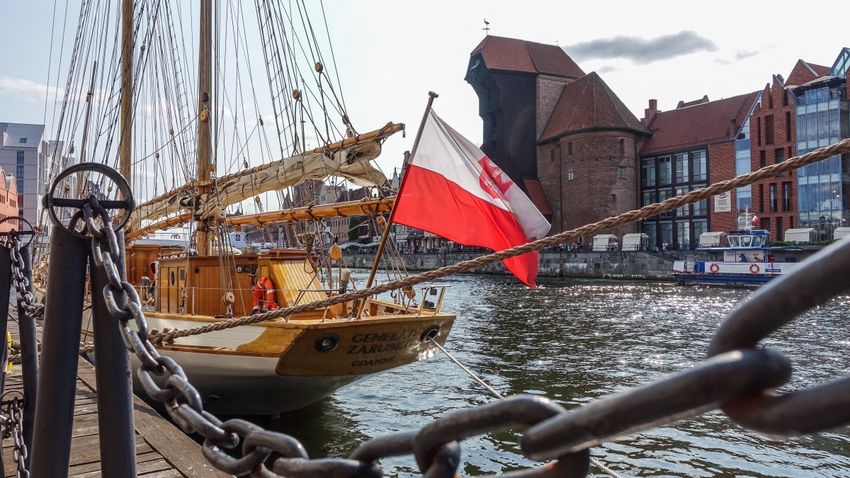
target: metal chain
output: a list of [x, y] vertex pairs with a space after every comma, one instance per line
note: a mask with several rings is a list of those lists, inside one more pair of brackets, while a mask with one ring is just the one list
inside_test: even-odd
[[43, 319], [44, 313], [44, 305], [36, 303], [35, 298], [30, 290], [30, 279], [24, 274], [25, 265], [21, 253], [21, 241], [18, 233], [13, 231], [9, 233], [7, 244], [10, 252], [10, 257], [12, 265], [12, 277], [16, 291], [16, 297], [18, 304], [22, 307], [29, 317], [36, 319]]
[[3, 439], [11, 437], [13, 441], [12, 450], [12, 457], [16, 464], [16, 477], [21, 478], [28, 478], [30, 474], [25, 465], [28, 455], [28, 450], [23, 437], [23, 418], [24, 396], [19, 392], [15, 391], [11, 391], [4, 394], [1, 405], [5, 411], [5, 415], [3, 425]]
[[[453, 477], [460, 463], [460, 441], [473, 436], [509, 428], [527, 429], [519, 443], [524, 455], [535, 460], [555, 460], [540, 468], [516, 471], [504, 476], [519, 477], [585, 477], [590, 465], [590, 447], [618, 437], [699, 415], [718, 408], [746, 427], [786, 436], [822, 431], [850, 423], [850, 378], [779, 397], [770, 392], [788, 381], [792, 372], [790, 363], [781, 353], [757, 347], [760, 340], [798, 315], [850, 287], [850, 240], [838, 242], [816, 254], [790, 275], [777, 278], [733, 312], [721, 326], [712, 343], [709, 359], [658, 381], [567, 410], [543, 397], [520, 395], [443, 415], [417, 432], [399, 433], [373, 438], [361, 445], [348, 459], [337, 458], [310, 460], [302, 444], [289, 435], [268, 431], [241, 419], [222, 421], [203, 410], [201, 397], [174, 359], [159, 354], [148, 338], [148, 325], [139, 298], [133, 286], [124, 280], [115, 264], [121, 249], [107, 212], [93, 197], [83, 207], [94, 265], [104, 271], [109, 281], [102, 291], [110, 314], [117, 320], [126, 346], [142, 362], [136, 374], [150, 398], [164, 403], [169, 416], [187, 433], [197, 433], [204, 437], [203, 454], [218, 469], [238, 476], [291, 476], [382, 477], [384, 472], [375, 462], [384, 457], [413, 455], [421, 472], [428, 477]], [[94, 217], [101, 218], [102, 229], [95, 225]], [[241, 444], [241, 454], [233, 450]]]

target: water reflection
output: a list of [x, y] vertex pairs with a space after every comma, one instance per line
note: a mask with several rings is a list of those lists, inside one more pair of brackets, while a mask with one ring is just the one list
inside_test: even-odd
[[[531, 393], [545, 395], [570, 408], [619, 390], [642, 384], [702, 361], [711, 335], [722, 318], [749, 291], [695, 287], [683, 288], [672, 284], [544, 279], [540, 289], [530, 291], [509, 278], [471, 275], [453, 277], [443, 306], [459, 315], [446, 348], [502, 394]], [[718, 412], [646, 432], [594, 449], [593, 455], [628, 476], [765, 477], [790, 476], [799, 477], [850, 476], [850, 434], [845, 430], [785, 441], [774, 441], [739, 428]], [[303, 441], [312, 457], [345, 456], [369, 437], [419, 428], [443, 413], [491, 401], [483, 389], [444, 357], [393, 370], [354, 385], [309, 408], [283, 416], [272, 425]], [[846, 325], [849, 297], [841, 297], [773, 335], [765, 344], [786, 354], [795, 366], [789, 390], [835, 378], [850, 367], [850, 331]], [[463, 473], [469, 475], [492, 474], [535, 464], [519, 454], [516, 432], [506, 431], [462, 442]], [[390, 476], [418, 476], [412, 457], [385, 460], [382, 464]]]

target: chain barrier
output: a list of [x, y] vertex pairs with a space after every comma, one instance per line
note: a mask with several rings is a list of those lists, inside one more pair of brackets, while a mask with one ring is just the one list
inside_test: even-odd
[[[367, 440], [348, 458], [310, 459], [301, 443], [289, 435], [265, 430], [240, 418], [223, 421], [203, 410], [201, 397], [176, 361], [159, 353], [149, 339], [147, 323], [139, 297], [132, 285], [123, 280], [115, 264], [121, 252], [107, 212], [93, 196], [83, 207], [82, 213], [90, 239], [94, 265], [104, 271], [109, 281], [102, 292], [110, 313], [116, 320], [126, 347], [142, 362], [136, 374], [150, 398], [162, 402], [174, 422], [187, 433], [197, 433], [203, 437], [203, 454], [218, 469], [238, 476], [361, 477], [383, 477], [383, 471], [376, 462], [383, 457], [412, 455], [424, 477], [454, 477], [460, 463], [460, 442], [466, 438], [505, 429], [526, 429], [519, 442], [524, 456], [536, 461], [553, 460], [540, 468], [516, 471], [502, 476], [515, 477], [584, 477], [589, 470], [590, 448], [610, 440], [720, 408], [743, 426], [786, 436], [822, 431], [850, 423], [850, 379], [782, 396], [773, 395], [771, 391], [787, 382], [791, 374], [791, 363], [779, 352], [757, 347], [758, 341], [770, 332], [850, 286], [850, 240], [839, 242], [813, 256], [792, 274], [775, 279], [732, 313], [716, 333], [707, 360], [653, 383], [610, 396], [568, 410], [543, 397], [520, 395], [443, 415], [417, 432], [396, 433]], [[809, 421], [788, 423], [787, 414]], [[105, 227], [97, 228], [95, 218]]]
[[25, 275], [24, 270], [25, 267], [23, 258], [21, 254], [21, 243], [19, 234], [15, 231], [10, 231], [8, 239], [8, 244], [12, 266], [12, 277], [16, 291], [16, 300], [22, 307], [29, 317], [39, 320], [44, 318], [44, 304], [37, 304], [35, 298], [30, 289], [30, 279]]
[[3, 394], [2, 398], [0, 398], [0, 409], [4, 412], [2, 427], [2, 439], [12, 438], [12, 455], [13, 459], [16, 464], [16, 478], [28, 478], [30, 474], [25, 465], [28, 455], [28, 450], [23, 437], [23, 418], [24, 398], [23, 394], [17, 391], [10, 391]]

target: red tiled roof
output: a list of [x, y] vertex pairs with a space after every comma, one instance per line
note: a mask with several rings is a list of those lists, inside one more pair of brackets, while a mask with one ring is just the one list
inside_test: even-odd
[[809, 63], [801, 59], [794, 66], [785, 83], [787, 85], [794, 85], [798, 86], [807, 83], [812, 80], [821, 76], [828, 74], [830, 67]]
[[551, 215], [553, 212], [551, 207], [540, 183], [539, 180], [533, 179], [525, 179], [524, 182], [525, 187], [532, 202], [543, 215]]
[[731, 119], [735, 118], [737, 126], [742, 125], [746, 116], [757, 97], [759, 92], [753, 92], [742, 95], [683, 108], [657, 113], [649, 127], [653, 135], [646, 142], [641, 150], [640, 155], [664, 152], [722, 141], [730, 140], [734, 132], [730, 132]]
[[570, 78], [582, 77], [584, 73], [577, 65], [560, 47], [553, 45], [548, 45], [516, 39], [487, 35], [472, 52], [471, 56], [481, 51], [486, 68], [493, 70], [502, 70], [529, 73], [537, 73]]
[[565, 86], [555, 107], [539, 140], [544, 141], [557, 138], [569, 133], [589, 129], [610, 129], [629, 130], [648, 134], [647, 130], [600, 77], [594, 71], [587, 75]]

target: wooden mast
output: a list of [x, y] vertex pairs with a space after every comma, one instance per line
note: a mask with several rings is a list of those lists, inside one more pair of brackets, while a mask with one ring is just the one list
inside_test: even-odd
[[[209, 182], [212, 168], [211, 159], [211, 118], [212, 52], [212, 0], [200, 0], [199, 56], [198, 65], [199, 90], [198, 123], [198, 181], [200, 185], [197, 192], [199, 198], [206, 198], [210, 190]], [[203, 256], [208, 254], [209, 239], [208, 235], [209, 221], [201, 220], [196, 220], [196, 238], [198, 253]]]
[[119, 164], [119, 172], [132, 187], [131, 167], [132, 127], [133, 73], [133, 0], [123, 0], [122, 7], [122, 41], [121, 74], [120, 121]]
[[[381, 260], [382, 254], [392, 228], [393, 220], [393, 213], [391, 213], [389, 218], [386, 223], [374, 260], [367, 283], [366, 288], [371, 287]], [[434, 100], [439, 96], [436, 92], [428, 91], [429, 99], [416, 135], [412, 149], [408, 161], [412, 161], [415, 156], [426, 122]], [[359, 318], [367, 301], [363, 300], [358, 310], [358, 316]], [[398, 192], [400, 194], [403, 188], [404, 180], [404, 176]], [[402, 175], [404, 175], [406, 163], [402, 169]]]

